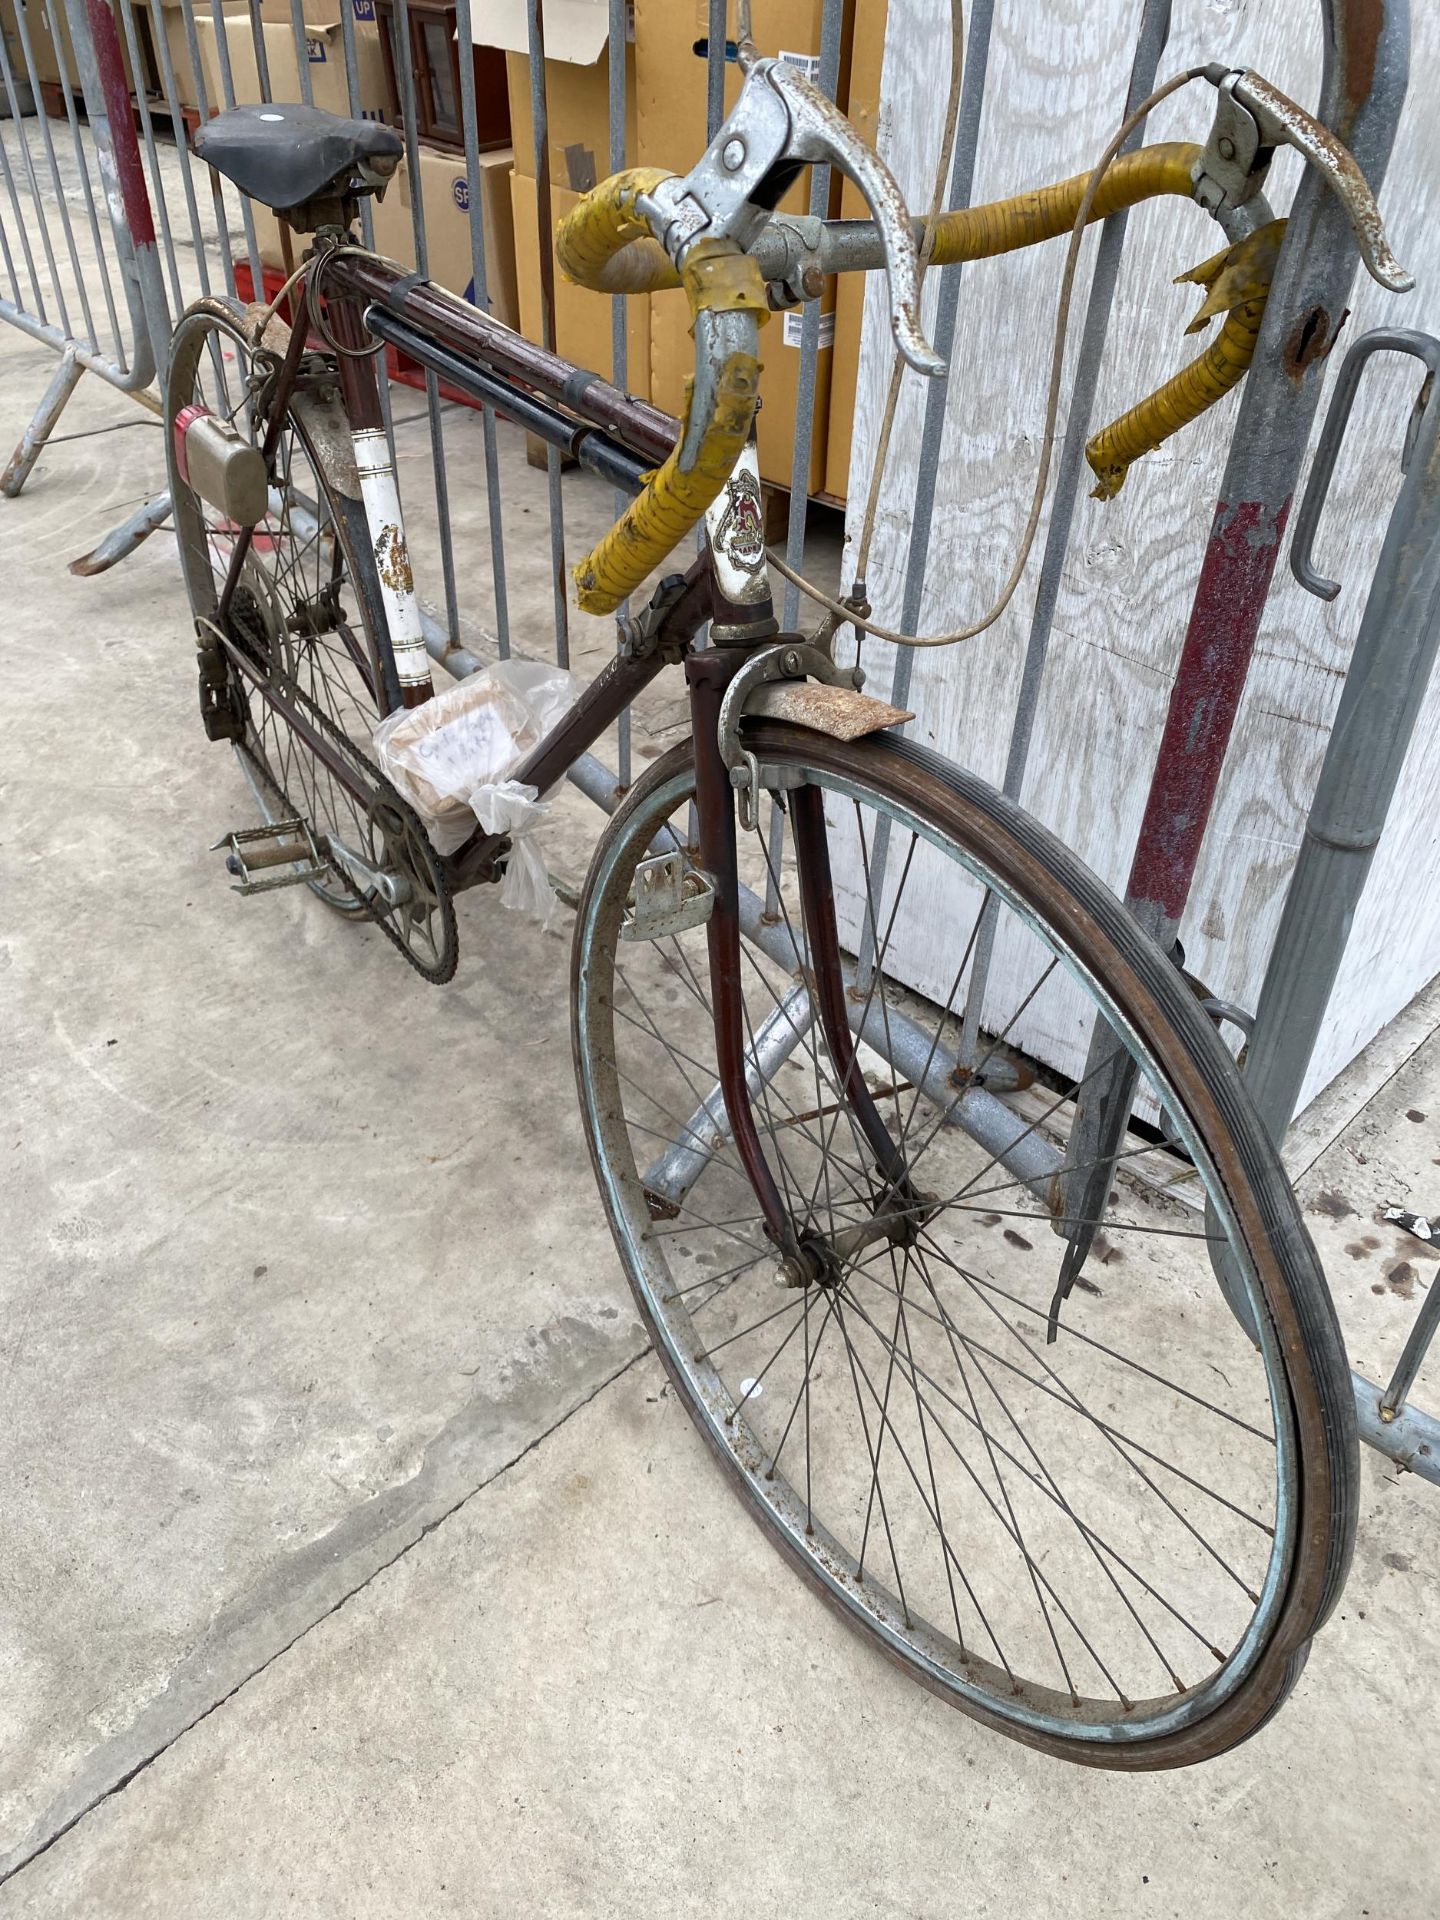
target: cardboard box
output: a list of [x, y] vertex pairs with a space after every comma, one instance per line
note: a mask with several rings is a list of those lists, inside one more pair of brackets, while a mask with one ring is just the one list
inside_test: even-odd
[[[608, 53], [603, 52], [594, 65], [572, 65], [547, 56], [546, 70], [549, 177], [556, 186], [580, 194], [610, 174]], [[517, 169], [535, 178], [534, 134], [529, 57], [507, 51], [506, 60], [511, 128]], [[637, 150], [637, 117], [635, 51], [626, 47], [626, 164], [634, 164]]]
[[[835, 331], [823, 491], [841, 500], [848, 498], [853, 424], [868, 274], [852, 273], [836, 277]], [[888, 0], [858, 0], [845, 111], [849, 120], [869, 146], [874, 147], [878, 139], [881, 84]], [[844, 181], [839, 212], [843, 218], [864, 218], [869, 213], [863, 197], [851, 182]]]
[[[199, 109], [199, 91], [190, 53], [182, 0], [160, 0], [164, 41], [173, 74], [176, 102], [180, 108]], [[153, 22], [141, 0], [131, 0], [138, 26], [143, 24], [150, 48], [147, 87], [163, 110], [169, 110], [170, 98], [164, 79], [164, 66], [155, 43]], [[213, 111], [225, 104], [218, 84], [208, 101]], [[197, 10], [196, 17], [197, 39], [205, 17]]]
[[[16, 92], [16, 102], [19, 115], [24, 116], [36, 111], [37, 99], [27, 77], [27, 69], [16, 16], [15, 0], [0, 0], [0, 33]], [[46, 76], [38, 71], [42, 52], [36, 42], [36, 22], [33, 14], [27, 14], [27, 25], [37, 68], [37, 83]], [[5, 87], [0, 83], [0, 118], [11, 118], [11, 111]]]
[[[36, 83], [60, 84], [61, 74], [53, 36], [57, 30], [62, 36], [69, 86], [78, 93], [80, 83], [64, 17], [62, 0], [53, 0], [53, 22], [50, 7], [40, 4], [40, 0], [30, 0], [24, 14]], [[25, 100], [28, 89], [29, 73], [19, 26], [17, 0], [0, 0], [0, 27], [22, 111], [26, 111]], [[0, 104], [8, 112], [4, 87], [0, 84]]]
[[[82, 90], [78, 64], [73, 49], [63, 0], [29, 0], [25, 8], [25, 21], [37, 84], [66, 85], [77, 98]], [[29, 86], [29, 68], [20, 31], [17, 0], [0, 0], [0, 29], [10, 61], [11, 71], [22, 105]], [[128, 88], [133, 91], [134, 85], [123, 20], [116, 18], [115, 25]], [[0, 82], [0, 112], [9, 113], [4, 88]], [[60, 57], [63, 52], [64, 76]]]
[[[315, 107], [348, 117], [351, 112], [342, 27], [306, 20], [307, 68]], [[377, 29], [357, 22], [355, 33], [357, 92], [355, 110], [358, 117], [393, 122], [394, 116]], [[263, 98], [255, 49], [248, 13], [230, 13], [223, 17], [236, 104], [256, 103]], [[290, 26], [270, 23], [262, 27], [271, 100], [298, 104], [303, 98], [293, 33]], [[225, 104], [213, 17], [198, 15], [195, 24], [210, 111], [220, 111]]]
[[[696, 164], [707, 144], [708, 0], [634, 0], [638, 140], [632, 160], [636, 164], [661, 166], [682, 174]], [[824, 0], [752, 0], [752, 30], [760, 53], [794, 63], [817, 80]], [[744, 76], [733, 56], [725, 65], [724, 110], [727, 114], [737, 99]], [[809, 177], [807, 170], [781, 204], [801, 212], [808, 211]], [[737, 30], [735, 0], [728, 0], [727, 41], [732, 47]]]
[[[506, 326], [520, 327], [510, 182], [511, 154], [501, 148], [481, 155], [478, 188], [468, 179], [463, 156], [436, 148], [420, 147], [419, 167], [429, 275], [436, 283], [475, 303], [469, 208], [471, 191], [480, 192], [485, 239], [485, 261], [490, 314]], [[408, 266], [414, 265], [413, 196], [407, 164], [404, 159], [383, 200], [372, 201], [375, 250]]]
[[[610, 173], [609, 110], [608, 0], [549, 0], [544, 9], [545, 71], [548, 135], [548, 175], [554, 185], [572, 192], [583, 192]], [[516, 172], [536, 177], [526, 0], [472, 0], [472, 30], [477, 44], [505, 51], [511, 132]], [[626, 46], [627, 164], [634, 164], [637, 149], [636, 84], [633, 46]]]
[[[309, 26], [339, 26], [342, 15], [342, 0], [306, 0], [301, 9], [302, 20]], [[292, 26], [290, 0], [261, 0], [260, 15], [263, 23]], [[354, 19], [375, 24], [374, 0], [351, 0]]]
[[[708, 8], [705, 0], [636, 0], [636, 52], [639, 134], [636, 162], [684, 172], [693, 165], [705, 148]], [[761, 407], [756, 424], [760, 471], [767, 482], [788, 487], [792, 478], [795, 420], [799, 384], [801, 315], [774, 315], [760, 333]], [[684, 407], [684, 381], [694, 373], [694, 350], [687, 301], [681, 292], [667, 292], [650, 296], [651, 398], [656, 406], [678, 415]], [[753, 33], [763, 54], [778, 54], [817, 73], [824, 0], [753, 0]], [[819, 491], [825, 483], [835, 292], [833, 282], [825, 290], [817, 367], [808, 491]], [[807, 170], [781, 204], [790, 210], [808, 211], [810, 186]], [[743, 77], [733, 60], [726, 68], [726, 109], [733, 105]], [[734, 0], [730, 2], [729, 31], [734, 35]]]
[[[566, 281], [555, 263], [556, 352], [580, 367], [612, 378], [611, 299]], [[542, 342], [536, 181], [518, 172], [511, 174], [516, 268], [521, 331], [532, 341]], [[627, 301], [628, 392], [647, 398], [650, 362], [649, 303], [642, 297]], [[559, 188], [552, 188], [552, 214], [556, 225], [581, 197]]]

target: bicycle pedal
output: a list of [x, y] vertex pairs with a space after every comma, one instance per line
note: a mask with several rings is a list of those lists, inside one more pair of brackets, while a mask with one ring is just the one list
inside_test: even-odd
[[687, 864], [684, 855], [678, 851], [652, 857], [638, 864], [633, 894], [625, 909], [620, 929], [620, 939], [632, 941], [651, 940], [671, 935], [706, 923], [714, 906], [715, 890], [707, 876]]
[[[227, 849], [226, 870], [237, 878], [233, 891], [248, 895], [306, 883], [326, 876], [329, 872], [308, 822], [298, 816], [257, 827], [234, 830], [213, 845], [212, 851]], [[257, 879], [257, 873], [283, 868], [287, 869]]]

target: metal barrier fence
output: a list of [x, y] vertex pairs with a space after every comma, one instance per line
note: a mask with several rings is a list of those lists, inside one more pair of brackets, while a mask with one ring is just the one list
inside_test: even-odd
[[[155, 235], [144, 182], [128, 132], [129, 100], [118, 61], [113, 18], [100, 7], [87, 14], [85, 0], [69, 0], [70, 31], [46, 29], [78, 183], [94, 260], [82, 264], [51, 116], [42, 112], [35, 122], [40, 168], [24, 106], [40, 101], [44, 91], [27, 0], [17, 0], [15, 43], [22, 62], [17, 72], [8, 33], [0, 33], [0, 85], [15, 139], [4, 168], [5, 202], [0, 208], [0, 243], [10, 295], [0, 297], [0, 317], [59, 350], [60, 362], [0, 482], [0, 492], [18, 494], [73, 389], [87, 370], [125, 391], [143, 397], [155, 381], [168, 331], [158, 280]], [[41, 180], [44, 171], [62, 233], [69, 280], [59, 263]], [[86, 118], [89, 144], [81, 136], [77, 92]], [[104, 325], [96, 325], [95, 306], [102, 304]]]
[[[194, 294], [265, 285], [255, 213], [190, 155], [186, 125], [236, 103], [240, 54], [264, 101], [275, 98], [265, 28], [286, 27], [302, 99], [314, 101], [303, 0], [289, 0], [279, 23], [271, 0], [246, 0], [247, 13], [223, 13], [221, 0], [114, 0], [64, 0], [70, 49], [54, 34], [65, 135], [87, 227], [73, 224], [56, 120], [25, 118], [22, 86], [42, 92], [35, 42], [41, 0], [14, 0], [20, 66], [0, 44], [0, 73], [8, 106], [0, 247], [9, 288], [0, 316], [58, 350], [61, 362], [6, 477], [5, 491], [18, 492], [76, 382], [87, 369], [153, 404], [172, 318]], [[1206, 551], [1131, 876], [1131, 905], [1163, 941], [1173, 941], [1214, 794], [1318, 402], [1322, 375], [1286, 359], [1286, 342], [1317, 315], [1343, 315], [1357, 255], [1341, 209], [1309, 172], [1298, 189], [1254, 364], [1236, 412], [1221, 500], [1248, 504], [1254, 526], [1240, 554], [1222, 508]], [[1040, 688], [1084, 473], [1084, 450], [1124, 254], [1127, 215], [1106, 219], [1093, 260], [1002, 785], [1018, 799], [1033, 746]], [[436, 374], [422, 382], [440, 576], [439, 603], [427, 615], [427, 646], [453, 674], [483, 664], [461, 635], [476, 625], [504, 658], [514, 646], [497, 414], [481, 407], [490, 604], [463, 608], [454, 542], [446, 414]], [[1378, 25], [1363, 0], [1325, 0], [1326, 68], [1321, 109], [1378, 188], [1395, 135], [1408, 77], [1408, 19], [1398, 6]], [[1354, 896], [1365, 872], [1317, 877], [1303, 863], [1251, 1044], [1251, 1065], [1273, 1130], [1286, 1127], [1334, 974], [1299, 1012], [1292, 979], [1337, 888]], [[1438, 1287], [1386, 1392], [1356, 1377], [1356, 1398], [1367, 1439], [1440, 1482], [1440, 1424], [1405, 1403], [1409, 1385], [1440, 1315]], [[556, 342], [544, 4], [526, 0], [542, 345]], [[931, 554], [932, 512], [949, 394], [941, 379], [926, 394], [913, 487], [914, 513], [895, 623], [915, 633]], [[796, 568], [804, 562], [823, 301], [814, 296], [801, 307], [786, 556]], [[986, 96], [995, 0], [973, 0], [957, 135], [944, 206], [969, 204]], [[428, 238], [409, 0], [393, 0], [395, 103], [406, 149], [415, 266], [426, 271]], [[554, 656], [569, 662], [565, 503], [559, 452], [547, 449], [545, 474]], [[627, 0], [608, 0], [609, 171], [627, 165]], [[1346, 774], [1383, 740], [1394, 764], [1395, 712], [1364, 707], [1357, 692], [1343, 764], [1328, 770], [1315, 808], [1334, 808]], [[1170, 32], [1170, 0], [1139, 0], [1127, 107], [1150, 93]], [[727, 0], [706, 0], [706, 137], [723, 119], [727, 42]], [[814, 76], [832, 99], [840, 86], [847, 0], [823, 0]], [[481, 173], [480, 109], [472, 60], [458, 60], [459, 153], [472, 184]], [[112, 564], [165, 519], [169, 501], [160, 493], [78, 565], [89, 572]], [[946, 359], [954, 342], [963, 271], [936, 268], [931, 337]], [[587, 759], [573, 777], [605, 807], [630, 782], [631, 738], [622, 727], [614, 772]], [[363, 112], [356, 19], [374, 0], [345, 0], [338, 20], [349, 111]], [[1397, 506], [1391, 541], [1412, 544], [1437, 509], [1429, 468]], [[988, 932], [978, 945], [965, 1012], [960, 1059], [975, 1058], [991, 953]], [[483, 197], [468, 193], [470, 298], [490, 307]], [[1355, 675], [1394, 625], [1395, 582], [1383, 564]], [[1413, 647], [1396, 665], [1415, 712], [1435, 652]], [[626, 301], [613, 302], [610, 377], [628, 386]], [[906, 705], [914, 655], [898, 650], [890, 697]], [[467, 53], [473, 38], [472, 0], [455, 0], [456, 39]], [[829, 211], [828, 170], [812, 170], [809, 212]], [[1368, 792], [1362, 805], [1376, 833], [1391, 795]], [[800, 594], [787, 584], [782, 622], [797, 624]], [[183, 53], [194, 105], [183, 97], [176, 61]], [[364, 201], [363, 238], [373, 244], [373, 209]], [[381, 384], [393, 454], [392, 394]], [[421, 483], [413, 466], [403, 471], [410, 496]], [[136, 76], [133, 115], [126, 76]]]

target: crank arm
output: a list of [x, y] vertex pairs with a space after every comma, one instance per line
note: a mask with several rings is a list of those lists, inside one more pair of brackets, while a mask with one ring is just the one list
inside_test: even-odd
[[357, 885], [360, 891], [368, 896], [378, 894], [388, 907], [392, 908], [408, 903], [413, 892], [407, 876], [376, 867], [348, 846], [335, 834], [326, 835], [323, 845]]

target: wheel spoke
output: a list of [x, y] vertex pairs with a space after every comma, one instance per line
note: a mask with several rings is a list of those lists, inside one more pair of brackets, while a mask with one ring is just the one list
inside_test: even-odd
[[[844, 1034], [820, 1015], [814, 877], [802, 889], [784, 790], [738, 844], [739, 879], [759, 897], [776, 939], [743, 940], [738, 1014], [751, 1112], [786, 1220], [768, 1225], [716, 1096], [715, 1025], [705, 924], [622, 948], [617, 934], [639, 863], [655, 845], [688, 845], [693, 789], [674, 759], [644, 777], [606, 837], [581, 904], [578, 1036], [590, 1139], [641, 1307], [657, 1328], [680, 1392], [763, 1522], [843, 1611], [944, 1692], [1071, 1750], [1146, 1738], [1230, 1714], [1221, 1745], [1260, 1717], [1255, 1649], [1279, 1620], [1278, 1564], [1309, 1552], [1280, 1489], [1297, 1471], [1294, 1395], [1267, 1322], [1257, 1353], [1216, 1287], [1211, 1262], [1228, 1259], [1269, 1292], [1290, 1253], [1242, 1238], [1245, 1168], [1209, 1049], [1177, 1015], [1160, 963], [1121, 947], [1083, 877], [1024, 846], [993, 866], [1008, 820], [893, 750], [818, 739], [777, 754], [820, 791], [844, 988]], [[1106, 1169], [1111, 1182], [1066, 1213], [1062, 1201], [967, 1131], [969, 1110], [935, 1101], [928, 1087], [955, 1041], [980, 939], [994, 933], [993, 1013], [979, 1031], [972, 1085], [1005, 1060], [1023, 1069], [1008, 1140], [1060, 1139], [1088, 1080], [1062, 1049], [1101, 1018], [1137, 1065], [1133, 1129], [1115, 1153], [1067, 1167], [1067, 1181]], [[1104, 1231], [1105, 1286], [1085, 1289], [1057, 1347], [1045, 1347], [1050, 1246]], [[804, 1283], [778, 1294], [770, 1271], [789, 1232], [806, 1254]], [[1164, 1189], [1181, 1179], [1212, 1202], [1205, 1220], [1179, 1210]], [[679, 1169], [673, 1184], [652, 1170], [662, 1148]]]
[[[277, 813], [302, 816], [322, 842], [336, 840], [375, 864], [397, 866], [410, 885], [410, 901], [396, 910], [362, 894], [333, 851], [326, 855], [326, 871], [309, 879], [309, 889], [348, 917], [378, 924], [429, 978], [447, 979], [455, 965], [455, 924], [444, 879], [418, 821], [396, 803], [372, 768], [372, 732], [382, 713], [369, 663], [381, 657], [381, 639], [367, 627], [364, 601], [353, 580], [343, 517], [299, 420], [287, 414], [271, 451], [269, 480], [273, 504], [254, 531], [229, 611], [230, 639], [255, 665], [263, 685], [236, 668], [229, 696], [244, 724], [243, 741], [256, 783], [276, 796]], [[172, 347], [168, 408], [203, 398], [198, 373], [209, 345], [234, 362], [239, 397], [229, 417], [257, 445], [267, 426], [252, 401], [262, 390], [252, 375], [252, 344], [240, 326], [191, 312]], [[173, 506], [194, 611], [213, 621], [239, 534], [180, 483]], [[383, 809], [367, 804], [265, 695], [269, 689], [322, 736], [334, 736], [334, 750]]]

